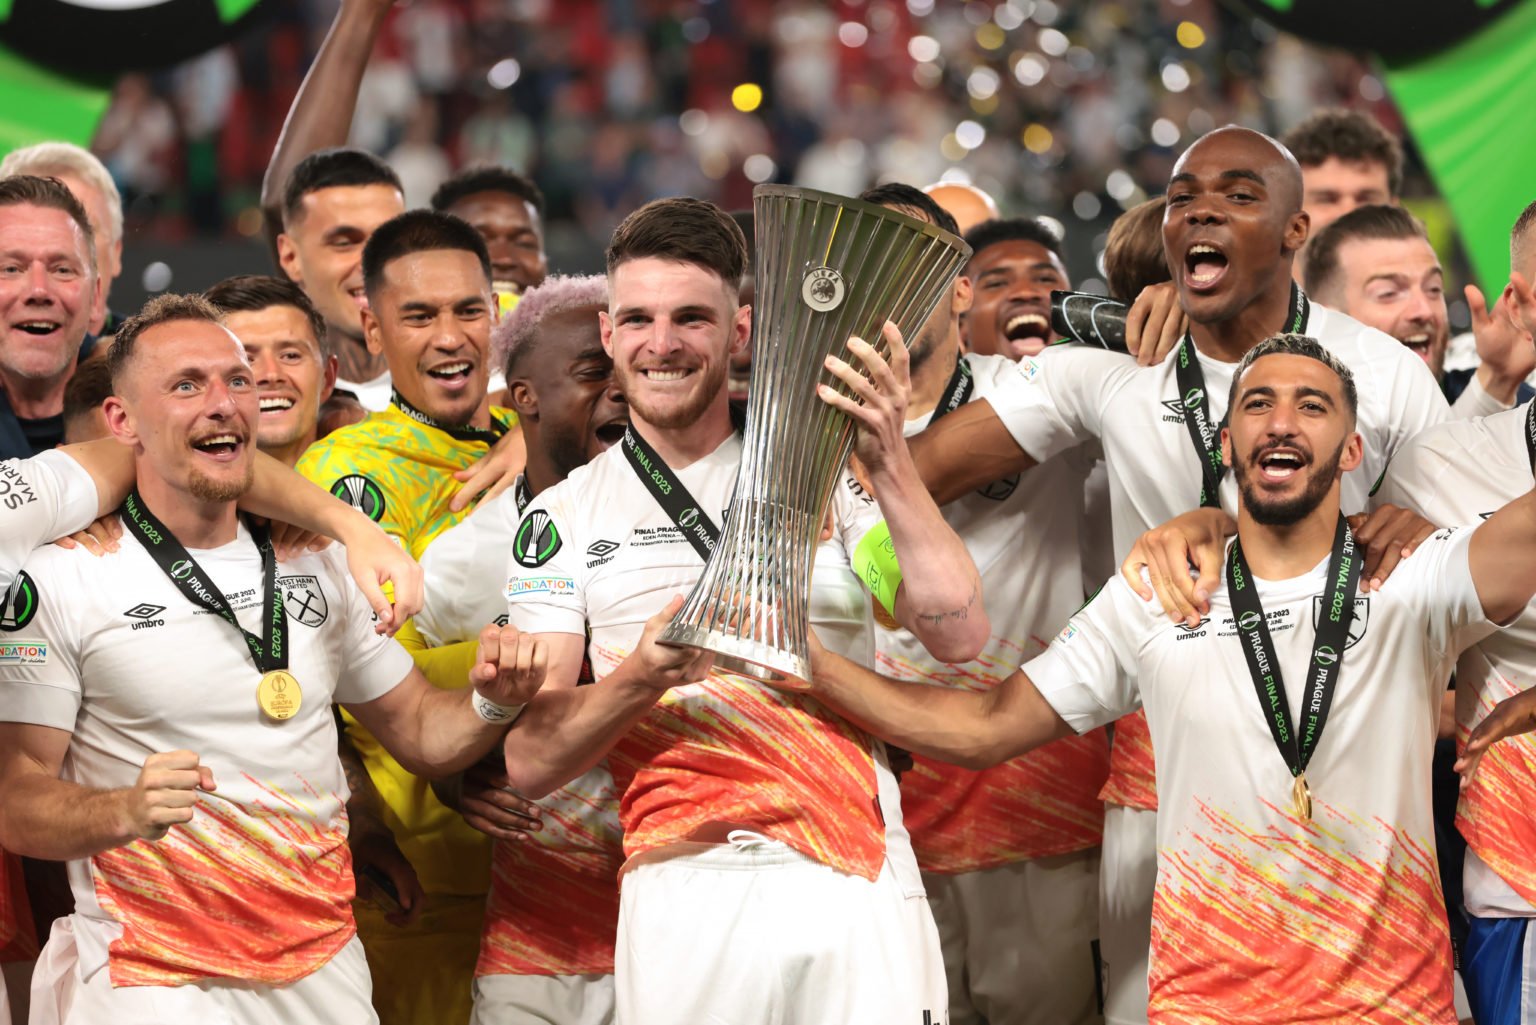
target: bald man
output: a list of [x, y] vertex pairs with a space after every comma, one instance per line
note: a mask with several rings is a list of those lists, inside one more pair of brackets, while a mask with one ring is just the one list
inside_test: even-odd
[[954, 182], [939, 182], [927, 186], [922, 190], [955, 219], [962, 235], [981, 222], [999, 218], [1001, 214], [997, 205], [990, 195], [973, 185]]
[[[1200, 505], [1235, 515], [1237, 488], [1220, 467], [1219, 432], [1235, 367], [1249, 350], [1270, 335], [1288, 331], [1315, 337], [1353, 371], [1360, 385], [1359, 430], [1364, 440], [1364, 471], [1345, 477], [1344, 511], [1358, 513], [1394, 451], [1417, 431], [1447, 418], [1447, 405], [1425, 364], [1396, 340], [1334, 311], [1313, 305], [1291, 282], [1291, 263], [1307, 237], [1308, 220], [1301, 208], [1301, 173], [1291, 154], [1266, 135], [1231, 126], [1202, 136], [1179, 158], [1170, 181], [1163, 223], [1164, 254], [1191, 330], [1171, 357], [1156, 366], [1138, 366], [1130, 356], [1079, 346], [1059, 346], [1019, 361], [1015, 383], [944, 418], [910, 443], [925, 481], [942, 503], [1035, 465], [1092, 437], [1102, 440], [1110, 482], [1115, 559], [1123, 559], [1143, 531]], [[1106, 1021], [1112, 1025], [1145, 1022], [1152, 887], [1155, 881], [1156, 792], [1151, 741], [1140, 714], [1117, 722], [1103, 843], [1101, 945], [1106, 968]]]

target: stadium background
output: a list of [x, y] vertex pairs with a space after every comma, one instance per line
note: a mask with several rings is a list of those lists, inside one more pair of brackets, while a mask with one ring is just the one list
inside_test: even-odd
[[[1471, 273], [1451, 215], [1408, 131], [1381, 58], [1360, 48], [1432, 50], [1486, 20], [1525, 18], [1536, 0], [1444, 1], [1416, 21], [1412, 4], [1350, 3], [1361, 24], [1340, 24], [1318, 0], [1256, 0], [1249, 8], [1203, 0], [970, 0], [845, 0], [835, 3], [712, 0], [413, 0], [393, 9], [364, 81], [351, 142], [385, 156], [404, 180], [409, 205], [423, 205], [438, 181], [465, 165], [497, 162], [531, 174], [548, 196], [547, 243], [552, 266], [572, 272], [599, 269], [603, 242], [623, 214], [657, 195], [692, 194], [744, 208], [757, 181], [789, 182], [850, 194], [890, 177], [920, 184], [948, 177], [972, 181], [996, 195], [1005, 213], [1044, 215], [1063, 222], [1073, 280], [1090, 291], [1102, 283], [1098, 260], [1109, 224], [1123, 208], [1160, 191], [1175, 157], [1196, 135], [1230, 121], [1279, 134], [1321, 105], [1365, 109], [1408, 142], [1404, 202], [1424, 220], [1457, 286]], [[7, 93], [69, 92], [71, 124], [104, 160], [125, 195], [125, 271], [114, 290], [114, 307], [130, 310], [155, 291], [200, 289], [229, 274], [269, 268], [256, 205], [261, 178], [294, 93], [337, 8], [324, 0], [218, 0], [232, 41], [165, 68], [120, 71], [184, 47], [185, 34], [154, 32], [155, 45], [136, 46], [96, 29], [69, 48], [17, 39], [18, 11], [54, 25], [29, 5], [60, 0], [0, 1], [0, 39], [65, 68], [46, 88], [16, 85], [16, 54], [0, 55]], [[4, 148], [59, 132], [45, 114], [26, 125], [16, 113], [0, 129]], [[1273, 21], [1352, 45], [1326, 47], [1280, 30]], [[1454, 289], [1452, 327], [1465, 328], [1468, 313]]]

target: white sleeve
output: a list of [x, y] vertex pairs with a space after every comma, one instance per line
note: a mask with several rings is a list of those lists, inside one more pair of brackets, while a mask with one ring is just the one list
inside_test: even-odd
[[83, 584], [59, 556], [72, 553], [40, 552], [17, 577], [5, 601], [6, 632], [0, 632], [0, 721], [46, 726], [73, 733], [82, 699], [80, 660], [81, 629], [72, 613], [83, 591]]
[[1461, 393], [1450, 408], [1449, 418], [1454, 419], [1469, 419], [1486, 416], [1505, 411], [1510, 408], [1487, 392], [1474, 372]]
[[520, 520], [506, 558], [505, 596], [510, 623], [523, 632], [585, 635], [587, 615], [583, 589], [585, 543], [576, 532], [575, 520], [563, 498], [567, 488], [561, 483], [535, 497]]
[[96, 515], [100, 499], [90, 474], [70, 456], [56, 451], [47, 451], [29, 459], [10, 459], [0, 462], [0, 587], [5, 587], [34, 548], [80, 530], [89, 525]]
[[830, 502], [835, 532], [851, 559], [859, 544], [867, 534], [883, 521], [883, 515], [877, 502], [864, 488], [850, 470], [845, 468], [834, 486]]
[[1436, 436], [1445, 428], [1436, 428], [1418, 437], [1399, 449], [1387, 466], [1384, 476], [1372, 497], [1373, 508], [1388, 503], [1409, 509], [1434, 523], [1449, 523], [1444, 506], [1447, 497], [1441, 493], [1440, 482], [1451, 462], [1436, 442]]
[[[424, 580], [423, 604], [413, 621], [428, 646], [436, 647], [477, 637], [480, 629], [505, 612], [500, 590], [503, 553], [477, 552], [477, 518], [484, 506], [431, 541], [421, 557]], [[470, 624], [470, 611], [479, 596], [474, 593], [489, 582], [490, 598], [497, 610], [483, 622]]]
[[1384, 456], [1387, 461], [1413, 437], [1425, 429], [1451, 419], [1449, 406], [1434, 376], [1420, 358], [1412, 354], [1405, 346], [1398, 345], [1388, 397], [1387, 422], [1388, 426]]
[[1427, 649], [1435, 658], [1454, 653], [1486, 637], [1498, 628], [1486, 618], [1471, 572], [1469, 549], [1470, 540], [1476, 528], [1458, 527], [1437, 531], [1395, 570], [1384, 586], [1398, 583], [1425, 621]]
[[1110, 722], [1141, 707], [1141, 698], [1136, 684], [1138, 664], [1137, 626], [1145, 622], [1149, 614], [1140, 599], [1119, 576], [1111, 579], [1070, 621], [1044, 652], [1020, 668], [1062, 718], [1080, 734]]
[[1011, 376], [986, 393], [986, 398], [1015, 442], [1038, 463], [1101, 434], [1103, 410], [1110, 393], [1134, 362], [1124, 355], [1071, 344], [1052, 347], [1037, 357], [1024, 357], [1014, 365]]
[[342, 618], [338, 626], [342, 656], [334, 697], [335, 702], [346, 704], [361, 704], [381, 697], [405, 680], [415, 666], [410, 655], [394, 638], [376, 633], [377, 616], [346, 568], [345, 552], [339, 544], [322, 554], [328, 559], [328, 584], [339, 596]]

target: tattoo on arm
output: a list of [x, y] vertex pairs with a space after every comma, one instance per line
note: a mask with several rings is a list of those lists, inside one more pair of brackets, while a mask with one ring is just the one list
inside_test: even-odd
[[977, 587], [973, 585], [973, 589], [964, 606], [939, 613], [917, 613], [915, 618], [923, 623], [937, 626], [949, 621], [963, 621], [968, 619], [971, 610], [975, 605], [979, 596]]

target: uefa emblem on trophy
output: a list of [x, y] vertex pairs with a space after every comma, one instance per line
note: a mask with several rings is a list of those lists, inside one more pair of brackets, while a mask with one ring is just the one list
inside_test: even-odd
[[954, 281], [971, 251], [960, 238], [936, 226], [871, 203], [802, 188], [772, 185], [754, 189], [755, 252], [753, 269], [756, 291], [752, 331], [753, 362], [741, 467], [722, 535], [692, 593], [660, 641], [714, 650], [718, 667], [762, 680], [809, 679], [807, 635], [811, 573], [821, 525], [833, 487], [848, 461], [856, 429], [846, 416], [818, 399], [815, 386], [823, 383], [849, 394], [839, 381], [823, 369], [826, 355], [842, 354], [850, 337], [861, 337], [889, 355], [881, 330], [886, 320], [896, 323], [904, 338], [912, 338]]

